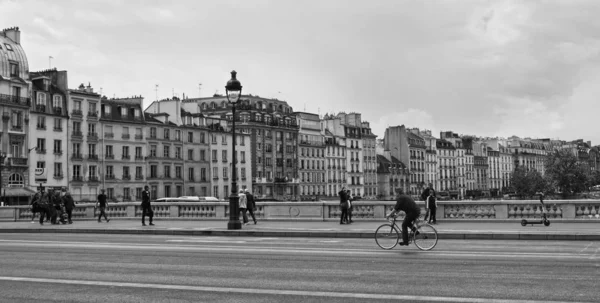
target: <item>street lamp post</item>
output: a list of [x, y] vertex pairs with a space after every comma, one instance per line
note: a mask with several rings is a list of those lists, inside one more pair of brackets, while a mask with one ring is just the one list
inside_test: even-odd
[[228, 101], [232, 106], [232, 158], [231, 156], [232, 164], [232, 171], [231, 194], [229, 198], [229, 208], [230, 212], [229, 215], [228, 230], [236, 230], [241, 229], [241, 223], [239, 219], [239, 196], [237, 190], [237, 180], [236, 157], [236, 142], [235, 119], [236, 119], [235, 112], [236, 106], [241, 96], [242, 86], [240, 82], [236, 77], [237, 72], [235, 70], [231, 72], [231, 78], [227, 83], [225, 87]]
[[5, 198], [3, 194], [2, 196], [2, 167], [4, 163], [4, 161], [7, 155], [5, 152], [0, 152], [0, 196], [2, 197], [1, 201], [4, 202]]

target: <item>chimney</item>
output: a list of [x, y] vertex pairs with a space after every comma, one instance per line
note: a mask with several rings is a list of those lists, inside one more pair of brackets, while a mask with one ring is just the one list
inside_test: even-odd
[[17, 44], [20, 44], [20, 32], [18, 27], [11, 27], [13, 28], [8, 28], [3, 30], [3, 35], [9, 38]]
[[90, 82], [88, 82], [88, 85], [85, 90], [86, 92], [93, 93], [93, 89], [90, 84]]

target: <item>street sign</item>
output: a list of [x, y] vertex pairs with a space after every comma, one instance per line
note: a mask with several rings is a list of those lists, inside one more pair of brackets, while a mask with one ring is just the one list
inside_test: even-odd
[[46, 183], [47, 181], [47, 172], [45, 168], [36, 168], [35, 171], [35, 183]]

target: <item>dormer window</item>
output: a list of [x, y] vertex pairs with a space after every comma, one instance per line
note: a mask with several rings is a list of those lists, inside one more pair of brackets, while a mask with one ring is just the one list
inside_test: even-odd
[[11, 62], [10, 65], [10, 76], [12, 77], [16, 77], [18, 76], [19, 68], [18, 63], [15, 63]]
[[53, 98], [53, 107], [56, 108], [61, 108], [62, 106], [62, 96], [60, 95], [55, 95]]
[[134, 116], [137, 118], [141, 117], [140, 116], [140, 111], [139, 109], [135, 109], [134, 112]]
[[41, 106], [46, 106], [46, 94], [42, 92], [38, 92], [37, 95], [36, 105]]
[[13, 49], [11, 45], [6, 43], [5, 42], [5, 46], [8, 51], [13, 51]]
[[111, 106], [107, 105], [103, 105], [104, 109], [104, 113], [106, 116], [110, 116], [111, 112]]
[[123, 117], [127, 117], [127, 108], [123, 107], [121, 109], [121, 116]]

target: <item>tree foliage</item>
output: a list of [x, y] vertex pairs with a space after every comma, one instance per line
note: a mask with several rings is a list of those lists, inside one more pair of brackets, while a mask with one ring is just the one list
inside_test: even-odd
[[541, 192], [547, 193], [552, 190], [550, 190], [550, 180], [544, 177], [536, 170], [532, 169], [528, 169], [522, 166], [518, 166], [515, 170], [511, 177], [512, 188], [519, 197], [530, 197], [535, 195], [536, 193]]
[[545, 166], [547, 175], [557, 189], [562, 193], [563, 197], [580, 193], [589, 189], [591, 176], [585, 165], [579, 162], [577, 156], [568, 150], [559, 150], [552, 153], [547, 156]]

